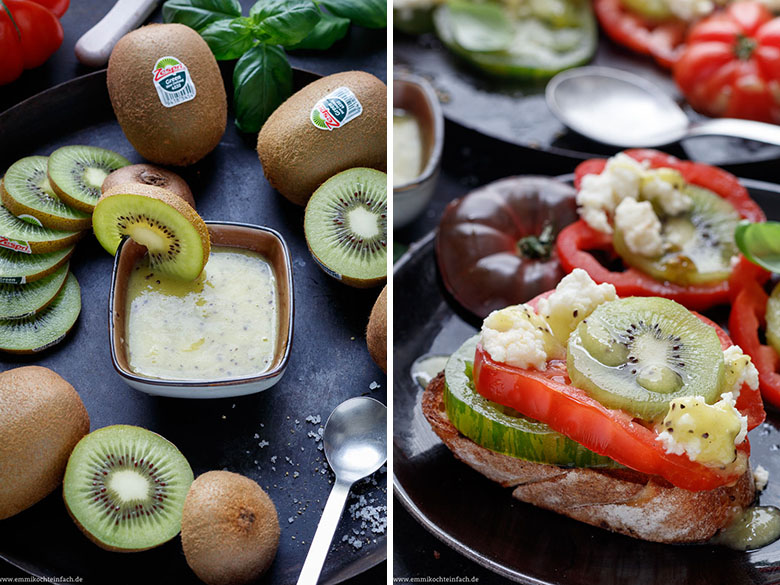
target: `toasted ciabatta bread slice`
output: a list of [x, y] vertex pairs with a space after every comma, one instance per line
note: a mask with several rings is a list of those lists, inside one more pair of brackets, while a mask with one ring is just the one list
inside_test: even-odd
[[750, 468], [734, 485], [703, 492], [691, 492], [674, 486], [662, 478], [624, 469], [570, 468], [531, 462], [494, 452], [480, 446], [461, 434], [448, 419], [443, 400], [445, 376], [441, 373], [430, 382], [422, 397], [422, 410], [431, 427], [456, 457], [487, 477], [506, 487], [514, 487], [513, 496], [525, 502], [557, 512], [583, 522], [644, 540], [667, 543], [687, 543], [707, 541], [755, 500], [755, 484]]

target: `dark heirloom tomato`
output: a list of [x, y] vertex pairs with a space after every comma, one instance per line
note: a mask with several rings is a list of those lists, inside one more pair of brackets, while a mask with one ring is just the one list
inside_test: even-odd
[[543, 177], [518, 177], [503, 179], [480, 188], [448, 205], [440, 223], [436, 240], [437, 261], [444, 285], [457, 301], [482, 319], [493, 310], [520, 303], [554, 287], [565, 274], [552, 250], [557, 235], [562, 228], [577, 219], [574, 188], [554, 179]]

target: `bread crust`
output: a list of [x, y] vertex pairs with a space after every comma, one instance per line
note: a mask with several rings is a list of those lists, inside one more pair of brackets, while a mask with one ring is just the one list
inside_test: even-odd
[[433, 430], [456, 457], [490, 479], [513, 489], [512, 495], [518, 499], [592, 525], [640, 539], [664, 543], [693, 543], [707, 541], [756, 499], [753, 474], [749, 468], [734, 485], [703, 492], [694, 492], [675, 487], [662, 478], [624, 469], [568, 468], [526, 461], [491, 451], [478, 445], [458, 432], [447, 416], [443, 400], [444, 388], [444, 374], [440, 373], [429, 384], [422, 396], [422, 410]]

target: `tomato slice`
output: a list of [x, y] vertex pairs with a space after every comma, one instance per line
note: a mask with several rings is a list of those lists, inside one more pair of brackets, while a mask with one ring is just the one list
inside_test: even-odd
[[760, 391], [764, 398], [776, 407], [780, 407], [780, 374], [777, 369], [780, 364], [780, 358], [774, 348], [761, 342], [759, 335], [759, 329], [765, 326], [765, 316], [768, 296], [761, 286], [756, 282], [749, 282], [738, 293], [732, 307], [729, 319], [729, 326], [734, 342], [740, 346], [746, 354], [751, 357], [759, 373], [759, 383]]
[[[625, 412], [606, 408], [584, 391], [570, 384], [565, 360], [549, 361], [547, 371], [526, 370], [495, 362], [479, 344], [476, 351], [473, 374], [477, 391], [487, 399], [512, 408], [524, 415], [544, 423], [594, 452], [608, 457], [636, 471], [662, 477], [674, 485], [692, 491], [702, 491], [733, 483], [742, 474], [738, 468], [723, 470], [692, 461], [687, 456], [666, 453], [655, 432], [635, 421]], [[738, 410], [748, 417], [748, 428], [753, 429], [766, 418], [759, 393], [743, 384], [737, 404]], [[731, 339], [723, 330], [707, 318], [697, 314], [700, 319], [715, 328], [724, 349], [732, 345]], [[737, 449], [749, 456], [750, 447], [747, 438]], [[528, 303], [534, 307], [541, 296]]]
[[[599, 283], [607, 282], [613, 284], [619, 296], [663, 296], [676, 301], [691, 309], [702, 310], [730, 301], [745, 282], [765, 282], [769, 277], [769, 273], [740, 256], [729, 280], [717, 283], [684, 286], [658, 280], [630, 266], [624, 271], [615, 271], [603, 266], [593, 254], [592, 250], [601, 250], [616, 258], [610, 235], [595, 230], [581, 219], [562, 230], [557, 239], [556, 248], [561, 264], [568, 273], [578, 267], [587, 271], [593, 280]], [[686, 182], [706, 188], [729, 201], [743, 218], [756, 222], [765, 221], [765, 216], [762, 210], [750, 197], [748, 192], [732, 174], [713, 166], [681, 160], [662, 152], [645, 149], [627, 150], [626, 154], [639, 161], [649, 161], [651, 168], [672, 168], [678, 170]], [[600, 174], [606, 166], [606, 159], [592, 159], [579, 164], [575, 171], [575, 187], [579, 188], [584, 176], [588, 174]]]

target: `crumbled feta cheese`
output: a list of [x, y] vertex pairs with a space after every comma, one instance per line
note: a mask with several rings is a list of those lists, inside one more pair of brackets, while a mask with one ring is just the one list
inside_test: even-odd
[[769, 472], [763, 466], [759, 465], [753, 472], [754, 479], [755, 485], [757, 491], [763, 491], [766, 487], [768, 483], [769, 477]]
[[735, 406], [736, 400], [729, 391], [721, 395], [721, 400], [709, 406], [701, 396], [679, 398], [671, 401], [669, 411], [662, 424], [662, 430], [655, 439], [662, 443], [666, 452], [681, 455], [686, 454], [691, 461], [699, 461], [705, 464], [726, 465], [732, 462], [736, 456], [735, 446], [743, 442], [747, 434], [747, 417], [740, 414]]
[[677, 215], [689, 210], [692, 206], [692, 202], [691, 198], [680, 191], [669, 181], [665, 180], [657, 173], [650, 172], [648, 177], [643, 181], [641, 192], [644, 199], [650, 201], [655, 201], [667, 215]]
[[604, 173], [598, 175], [594, 174], [584, 175], [577, 196], [578, 211], [583, 220], [595, 230], [609, 234], [613, 232], [609, 221], [609, 217], [614, 209], [615, 203], [611, 180], [608, 174]]
[[661, 234], [662, 227], [660, 221], [654, 212], [652, 205], [649, 201], [637, 201], [633, 199], [623, 199], [615, 211], [615, 226], [622, 232], [624, 240], [629, 250], [635, 254], [651, 258], [658, 256], [663, 252], [664, 244]]
[[738, 398], [743, 384], [747, 383], [749, 388], [755, 390], [759, 387], [758, 372], [750, 357], [744, 354], [739, 345], [732, 345], [724, 351], [724, 358], [725, 386], [730, 393], [734, 396], [735, 400]]
[[606, 283], [597, 285], [584, 270], [577, 268], [561, 280], [553, 293], [549, 296], [540, 300], [537, 305], [538, 313], [545, 318], [557, 340], [563, 344], [567, 343], [570, 335], [581, 321], [591, 314], [595, 308], [603, 303], [617, 298], [615, 288], [612, 284]]
[[481, 334], [481, 342], [483, 347], [493, 360], [526, 369], [533, 368], [544, 371], [548, 360], [556, 358], [561, 359], [565, 356], [564, 348], [556, 341], [546, 323], [532, 308], [526, 305], [514, 305], [491, 313], [484, 321]]

